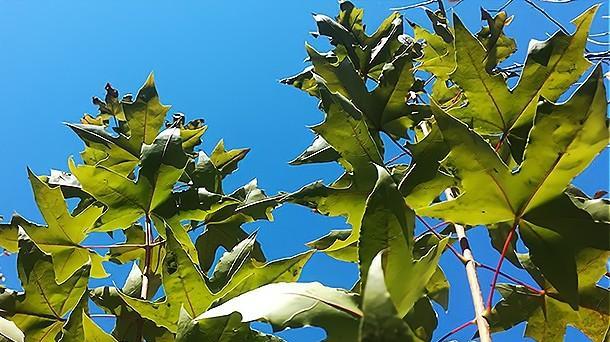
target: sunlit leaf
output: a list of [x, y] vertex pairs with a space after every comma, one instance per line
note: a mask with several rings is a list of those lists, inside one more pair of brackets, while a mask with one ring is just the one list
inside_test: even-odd
[[64, 316], [72, 310], [78, 303], [80, 299], [87, 289], [90, 268], [89, 264], [84, 265], [71, 276], [61, 284], [56, 283], [51, 258], [40, 251], [33, 242], [25, 237], [19, 240], [19, 253], [17, 262], [19, 277], [22, 281], [24, 293], [18, 293], [10, 291], [6, 291], [0, 295], [0, 305], [2, 316], [15, 323], [18, 328], [27, 336], [27, 340], [35, 340], [42, 341], [53, 340], [61, 330], [64, 323]]
[[25, 221], [20, 222], [20, 226], [43, 252], [50, 254], [53, 260], [53, 267], [57, 283], [62, 283], [69, 278], [86, 263], [91, 263], [91, 276], [100, 278], [108, 276], [102, 265], [104, 258], [95, 252], [79, 245], [87, 237], [87, 231], [93, 227], [95, 222], [101, 214], [103, 208], [93, 205], [73, 217], [68, 210], [65, 200], [59, 187], [51, 188], [30, 170], [28, 170], [29, 177], [37, 204], [48, 226], [44, 227]]
[[[576, 254], [576, 261], [579, 281], [578, 290], [580, 298], [580, 304], [577, 311], [571, 307], [570, 303], [548, 283], [540, 280], [539, 285], [546, 291], [545, 295], [535, 294], [521, 286], [505, 284], [500, 284], [499, 289], [503, 298], [488, 316], [493, 331], [501, 331], [509, 328], [523, 321], [527, 321], [525, 335], [539, 341], [554, 341], [563, 340], [568, 325], [576, 327], [594, 341], [604, 341], [608, 338], [609, 304], [610, 292], [605, 288], [600, 287], [596, 284], [600, 278], [606, 274], [606, 261], [610, 253], [593, 249], [583, 249]], [[529, 272], [540, 272], [527, 266]], [[542, 279], [539, 274], [535, 278]]]
[[141, 167], [137, 181], [132, 180], [103, 166], [81, 165], [77, 167], [74, 162], [70, 159], [70, 170], [78, 178], [84, 190], [88, 192], [105, 205], [107, 209], [99, 220], [96, 231], [109, 231], [121, 228], [126, 228], [143, 216], [150, 213], [168, 199], [176, 182], [181, 176], [187, 160], [181, 145], [180, 130], [176, 128], [169, 128], [158, 135], [150, 145], [143, 145]]
[[[566, 103], [558, 105], [546, 102], [539, 106], [527, 149], [524, 161], [515, 172], [508, 168], [485, 140], [465, 125], [439, 109], [434, 113], [443, 135], [451, 150], [444, 163], [445, 167], [454, 169], [461, 182], [461, 195], [454, 200], [447, 201], [419, 210], [420, 214], [467, 225], [506, 223], [512, 226], [518, 225], [521, 237], [530, 250], [533, 262], [540, 268], [545, 276], [558, 290], [571, 298], [572, 306], [578, 302], [576, 270], [573, 253], [584, 246], [610, 250], [608, 235], [610, 225], [594, 221], [590, 215], [576, 206], [563, 192], [574, 177], [584, 170], [598, 153], [606, 146], [608, 139], [605, 92], [599, 67]], [[573, 226], [578, 226], [579, 230], [575, 231]]]
[[259, 320], [269, 322], [276, 332], [289, 327], [302, 327], [308, 325], [317, 326], [325, 329], [327, 334], [327, 342], [356, 340], [359, 320], [363, 313], [358, 306], [358, 300], [356, 296], [340, 289], [326, 287], [318, 283], [274, 283], [256, 289], [236, 297], [221, 305], [208, 310], [195, 319], [199, 320], [230, 315], [234, 312], [239, 312], [242, 316], [242, 321], [247, 322]]
[[168, 230], [165, 256], [162, 267], [162, 277], [165, 299], [159, 302], [149, 302], [131, 297], [119, 291], [120, 296], [128, 305], [142, 316], [154, 322], [159, 326], [164, 327], [172, 332], [176, 331], [181, 307], [184, 303], [184, 308], [191, 316], [197, 316], [205, 311], [215, 299], [208, 287], [202, 275], [198, 270], [193, 262]]
[[367, 280], [363, 293], [362, 306], [363, 316], [361, 323], [359, 340], [364, 342], [391, 341], [422, 341], [415, 336], [407, 323], [403, 320], [401, 315], [396, 311], [396, 308], [386, 287], [384, 273], [382, 266], [382, 251], [375, 256], [370, 264]]
[[217, 317], [198, 320], [193, 320], [185, 310], [181, 310], [176, 337], [176, 341], [183, 342], [194, 342], [203, 341], [226, 342], [279, 342], [284, 341], [280, 338], [272, 335], [268, 335], [251, 329], [248, 323], [242, 323], [241, 315], [238, 313], [233, 313], [227, 316]]
[[[169, 107], [161, 104], [154, 82], [152, 73], [138, 92], [135, 101], [124, 101], [114, 103], [117, 108], [113, 114], [120, 120], [125, 120], [118, 128], [118, 135], [114, 136], [106, 130], [103, 126], [87, 124], [68, 124], [68, 126], [78, 134], [88, 147], [80, 154], [87, 165], [97, 165], [104, 166], [122, 175], [129, 175], [138, 163], [142, 146], [146, 144], [152, 144], [164, 122]], [[120, 111], [122, 115], [117, 115], [116, 111]]]

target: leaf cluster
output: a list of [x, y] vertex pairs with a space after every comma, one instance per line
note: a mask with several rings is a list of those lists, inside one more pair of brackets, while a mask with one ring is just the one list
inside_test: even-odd
[[[592, 65], [583, 57], [587, 36], [596, 6], [574, 19], [574, 34], [556, 33], [545, 41], [531, 41], [518, 85], [508, 88], [509, 76], [498, 67], [516, 51], [516, 43], [503, 32], [511, 20], [503, 11], [494, 16], [482, 10], [485, 26], [473, 36], [456, 15], [450, 24], [443, 11], [428, 11], [432, 32], [394, 12], [370, 35], [363, 22], [363, 10], [344, 0], [336, 17], [314, 14], [317, 30], [313, 36], [329, 39], [331, 51], [321, 52], [306, 44], [308, 68], [282, 81], [318, 99], [325, 120], [312, 127], [314, 142], [290, 164], [338, 163], [344, 171], [333, 183], [313, 182], [294, 192], [268, 196], [254, 181], [227, 192], [222, 181], [235, 171], [250, 149], [227, 150], [222, 139], [209, 154], [199, 147], [206, 128], [202, 119], [186, 122], [184, 114], [175, 112], [168, 121], [169, 107], [161, 103], [151, 74], [136, 95], [123, 95], [107, 84], [105, 99], [92, 99], [99, 111], [67, 126], [86, 144], [79, 161], [69, 158], [67, 172], [54, 170], [44, 177], [28, 170], [30, 184], [45, 223], [37, 224], [17, 214], [0, 226], [0, 247], [19, 254], [17, 264], [23, 292], [3, 288], [0, 294], [0, 335], [11, 341], [282, 341], [279, 337], [251, 329], [250, 321], [269, 322], [274, 331], [309, 326], [324, 328], [327, 341], [431, 341], [438, 323], [436, 310], [448, 310], [450, 285], [438, 260], [448, 251], [464, 260], [454, 247], [453, 225], [482, 226], [489, 230], [490, 244], [502, 254], [494, 276], [498, 277], [504, 257], [534, 280], [534, 286], [519, 281], [495, 286], [502, 298], [484, 314], [494, 333], [527, 321], [526, 335], [540, 341], [560, 340], [570, 324], [597, 342], [608, 338], [608, 289], [599, 285], [610, 250], [609, 200], [583, 193], [571, 183], [608, 144], [607, 96], [600, 66], [585, 75]], [[244, 223], [273, 219], [272, 211], [284, 202], [306, 206], [323, 215], [344, 217], [350, 228], [332, 231], [307, 245], [311, 250], [283, 259], [267, 261], [255, 233], [243, 228]], [[295, 282], [315, 250], [358, 266], [359, 280], [351, 289], [332, 288], [316, 282]], [[108, 278], [108, 262], [131, 269], [122, 285], [89, 287], [89, 278]], [[110, 334], [96, 325], [96, 308], [117, 320]], [[446, 229], [437, 233], [425, 219], [438, 219]], [[114, 242], [109, 245], [89, 245], [99, 235]], [[586, 79], [573, 93], [569, 89], [582, 77]], [[417, 220], [429, 227], [418, 235]], [[386, 158], [392, 148], [400, 153], [396, 158]]]

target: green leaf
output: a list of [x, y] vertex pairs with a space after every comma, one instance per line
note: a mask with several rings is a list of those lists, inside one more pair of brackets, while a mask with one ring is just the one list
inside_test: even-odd
[[314, 37], [321, 35], [330, 37], [330, 43], [336, 47], [333, 52], [342, 59], [347, 58], [357, 67], [359, 73], [377, 79], [380, 70], [385, 62], [392, 58], [402, 46], [398, 38], [403, 32], [402, 17], [398, 12], [393, 13], [385, 19], [371, 36], [367, 35], [362, 20], [364, 10], [355, 7], [350, 1], [342, 1], [340, 5], [340, 12], [335, 21], [326, 15], [313, 14], [319, 31], [314, 33]]
[[122, 115], [116, 115], [119, 120], [124, 119], [118, 128], [119, 136], [114, 136], [107, 132], [103, 126], [86, 124], [68, 124], [68, 126], [78, 134], [88, 147], [80, 154], [87, 165], [97, 165], [104, 166], [122, 175], [129, 175], [138, 163], [141, 149], [144, 144], [152, 144], [164, 122], [169, 107], [161, 104], [155, 87], [153, 73], [148, 78], [138, 93], [134, 102], [124, 100], [114, 104]]
[[256, 232], [255, 232], [239, 243], [229, 252], [225, 252], [220, 258], [213, 271], [208, 283], [210, 288], [213, 292], [217, 292], [228, 283], [235, 274], [249, 259], [253, 249], [256, 238]]
[[233, 249], [223, 254], [216, 265], [208, 282], [210, 289], [214, 292], [214, 296], [221, 301], [225, 301], [261, 286], [272, 283], [279, 282], [288, 282], [298, 280], [305, 264], [310, 258], [314, 251], [305, 252], [292, 257], [273, 261], [268, 263], [257, 261], [256, 242], [256, 232], [248, 236], [233, 247]]
[[212, 308], [195, 319], [199, 320], [230, 315], [234, 312], [239, 312], [242, 316], [242, 322], [248, 322], [260, 320], [270, 323], [276, 332], [289, 327], [294, 328], [310, 325], [321, 327], [327, 331], [327, 342], [357, 340], [358, 321], [362, 315], [356, 295], [340, 289], [326, 287], [318, 283], [275, 283], [260, 287], [234, 298], [219, 306]]
[[[451, 114], [462, 121], [471, 122], [478, 132], [489, 133], [504, 132], [509, 128], [514, 116], [519, 115], [510, 109], [516, 104], [516, 100], [511, 94], [501, 74], [492, 75], [488, 73], [483, 62], [487, 59], [488, 54], [484, 47], [467, 29], [458, 17], [454, 15], [456, 63], [457, 67], [453, 73], [449, 76], [451, 80], [458, 84], [468, 99], [468, 106], [454, 109]], [[474, 112], [478, 113], [472, 116]]]
[[307, 93], [312, 96], [318, 96], [317, 87], [317, 81], [313, 77], [313, 67], [309, 66], [299, 73], [293, 76], [280, 80], [280, 83], [293, 86]]
[[332, 230], [326, 235], [313, 241], [307, 243], [306, 245], [311, 248], [322, 252], [338, 260], [349, 262], [358, 262], [358, 252], [357, 241], [348, 246], [338, 250], [328, 250], [328, 248], [334, 244], [338, 244], [350, 237], [352, 230], [350, 229], [342, 229], [340, 230]]
[[576, 31], [572, 36], [566, 35], [560, 31], [556, 33], [549, 39], [545, 41], [531, 41], [528, 50], [528, 55], [520, 79], [529, 81], [521, 83], [512, 91], [517, 99], [524, 99], [517, 102], [519, 106], [517, 111], [522, 114], [515, 118], [508, 137], [511, 144], [513, 155], [517, 160], [521, 160], [525, 143], [529, 133], [535, 113], [536, 105], [540, 97], [551, 101], [555, 101], [574, 84], [592, 64], [584, 57], [590, 26], [600, 5], [596, 4], [571, 21], [576, 27]]
[[439, 35], [432, 33], [418, 25], [414, 23], [409, 23], [413, 29], [416, 41], [425, 41], [423, 49], [423, 56], [419, 59], [419, 63], [416, 68], [433, 74], [440, 79], [444, 80], [455, 70], [455, 52], [453, 42], [448, 43]]
[[164, 219], [172, 224], [186, 220], [205, 221], [205, 222], [212, 221], [219, 215], [224, 219], [233, 214], [240, 203], [239, 200], [220, 194], [210, 192], [204, 188], [191, 187], [183, 191], [172, 192], [166, 201], [159, 205], [154, 211], [154, 215]]
[[320, 163], [336, 161], [340, 156], [328, 143], [324, 138], [320, 136], [316, 136], [316, 137], [310, 146], [306, 150], [288, 164], [293, 165], [300, 165], [312, 163]]
[[362, 304], [362, 310], [364, 315], [361, 321], [359, 341], [421, 341], [414, 334], [407, 323], [402, 319], [402, 315], [398, 313], [389, 293], [386, 287], [382, 265], [382, 251], [375, 256], [370, 264], [367, 280], [364, 290]]
[[[226, 250], [231, 250], [249, 235], [241, 228], [241, 224], [252, 222], [256, 220], [273, 220], [272, 210], [279, 205], [285, 195], [281, 195], [268, 197], [262, 189], [258, 188], [257, 181], [254, 180], [228, 195], [221, 206], [202, 216], [197, 215], [196, 211], [184, 215], [180, 214], [181, 219], [189, 219], [200, 220], [205, 224], [206, 230], [196, 241], [195, 246], [198, 251], [198, 258], [201, 269], [205, 272], [210, 268], [214, 260], [217, 249], [222, 246]], [[266, 261], [259, 243], [255, 241], [253, 255], [258, 261]]]
[[314, 131], [323, 137], [341, 156], [341, 162], [349, 173], [345, 173], [342, 177], [329, 186], [325, 186], [320, 182], [313, 183], [288, 196], [285, 200], [311, 207], [323, 214], [333, 216], [345, 216], [352, 227], [352, 235], [345, 240], [337, 241], [325, 251], [339, 250], [346, 247], [358, 240], [359, 229], [364, 209], [364, 202], [374, 185], [376, 171], [371, 161], [382, 165], [381, 149], [377, 143], [378, 137], [372, 137], [360, 112], [340, 94], [333, 94], [324, 87], [320, 87], [322, 99], [321, 105], [326, 115], [325, 122], [313, 127]]
[[[148, 341], [173, 341], [173, 335], [167, 329], [158, 327], [150, 320], [142, 318], [139, 314], [131, 309], [123, 300], [117, 288], [105, 286], [93, 289], [90, 293], [91, 299], [107, 313], [115, 315], [117, 317], [115, 326], [111, 334], [119, 341], [139, 341], [143, 338]], [[142, 273], [140, 268], [134, 264], [123, 287], [120, 291], [125, 294], [131, 297], [140, 297], [142, 284]], [[149, 299], [156, 293], [161, 283], [160, 276], [152, 275], [149, 274], [148, 290], [147, 292]]]
[[[183, 126], [181, 126], [181, 131], [180, 131], [182, 142], [182, 146], [184, 150], [187, 154], [194, 154], [194, 148], [201, 144], [201, 136], [207, 131], [207, 127], [203, 123], [203, 119], [195, 119]], [[182, 114], [181, 119], [185, 118]]]
[[513, 89], [509, 90], [503, 77], [499, 74], [491, 75], [485, 70], [483, 61], [489, 56], [482, 44], [470, 34], [457, 16], [454, 19], [455, 26], [456, 70], [449, 76], [464, 92], [468, 100], [468, 106], [452, 109], [450, 114], [465, 122], [471, 122], [478, 133], [502, 134], [504, 138], [512, 136], [511, 141], [517, 143], [518, 138], [525, 142], [536, 110], [536, 105], [541, 97], [554, 102], [589, 68], [590, 64], [583, 55], [589, 28], [598, 6], [594, 6], [572, 21], [577, 29], [571, 37], [559, 31], [545, 42], [531, 41], [528, 53], [519, 84]]
[[167, 239], [168, 231], [171, 231], [171, 234], [175, 240], [179, 243], [182, 248], [188, 255], [190, 259], [194, 261], [198, 260], [197, 250], [190, 237], [188, 234], [187, 227], [183, 226], [177, 219], [164, 219], [157, 216], [158, 215], [152, 215], [152, 222], [154, 223], [154, 227], [159, 234], [160, 237]]
[[272, 335], [268, 335], [251, 329], [248, 323], [242, 323], [242, 319], [240, 313], [233, 313], [226, 316], [197, 320], [193, 320], [185, 310], [181, 310], [180, 319], [178, 326], [178, 331], [176, 337], [176, 342], [191, 342], [204, 341], [227, 342], [279, 342], [284, 341], [280, 338]]
[[[465, 125], [436, 107], [435, 116], [445, 139], [452, 150], [444, 162], [446, 167], [454, 170], [461, 183], [461, 195], [454, 200], [447, 201], [419, 210], [419, 214], [467, 225], [506, 223], [512, 226], [518, 224], [521, 236], [532, 255], [532, 259], [551, 283], [561, 292], [570, 297], [573, 305], [578, 302], [576, 271], [573, 261], [573, 253], [584, 246], [610, 250], [608, 237], [609, 224], [594, 221], [590, 215], [573, 204], [563, 191], [574, 177], [584, 170], [600, 151], [606, 146], [608, 139], [605, 92], [599, 67], [566, 103], [557, 105], [546, 102], [540, 105], [529, 140], [524, 161], [515, 172], [508, 168], [485, 140]], [[559, 258], [566, 263], [557, 263], [555, 258]]]
[[298, 280], [305, 265], [313, 255], [313, 251], [307, 251], [291, 257], [276, 260], [266, 263], [260, 262], [252, 258], [241, 267], [228, 282], [226, 286], [220, 291], [216, 295], [221, 298], [220, 302], [224, 302], [242, 294], [268, 284], [283, 282], [293, 282]]
[[366, 203], [366, 209], [362, 223], [359, 244], [359, 265], [361, 273], [361, 279], [366, 289], [366, 275], [363, 271], [370, 267], [372, 260], [377, 253], [386, 249], [388, 250], [385, 256], [385, 283], [400, 316], [403, 317], [424, 294], [428, 282], [436, 272], [438, 261], [448, 241], [447, 237], [428, 249], [421, 258], [415, 259], [413, 251], [413, 245], [414, 213], [405, 203], [392, 178], [384, 168], [378, 166], [378, 179], [374, 189]]
[[400, 137], [406, 137], [406, 130], [418, 123], [422, 118], [430, 116], [429, 108], [424, 105], [408, 104], [406, 98], [411, 90], [418, 91], [412, 68], [412, 58], [409, 51], [400, 54], [385, 63], [381, 71], [378, 85], [372, 92], [368, 91], [364, 81], [349, 60], [345, 59], [336, 64], [331, 63], [326, 57], [308, 45], [306, 45], [307, 51], [314, 68], [314, 78], [319, 79], [318, 94], [322, 98], [320, 87], [325, 87], [332, 93], [338, 94], [349, 100], [352, 104], [365, 118], [373, 135], [378, 133], [373, 131], [382, 131]]
[[433, 308], [430, 300], [426, 297], [423, 297], [418, 300], [414, 306], [404, 319], [407, 323], [415, 335], [422, 341], [431, 341], [433, 336], [434, 330], [436, 329], [438, 322], [436, 313]]
[[455, 179], [438, 169], [441, 162], [450, 150], [447, 146], [437, 125], [433, 125], [424, 139], [415, 144], [410, 144], [406, 147], [412, 152], [412, 162], [405, 177], [400, 181], [399, 188], [407, 203], [410, 207], [416, 209], [425, 207], [429, 205], [446, 189], [456, 184]]
[[64, 316], [75, 307], [87, 289], [90, 268], [89, 264], [85, 264], [63, 283], [57, 284], [54, 277], [53, 264], [50, 257], [41, 252], [32, 241], [24, 237], [19, 240], [19, 253], [17, 263], [19, 277], [22, 282], [24, 293], [18, 294], [14, 292], [4, 292], [0, 299], [0, 306], [4, 317], [9, 319], [27, 336], [27, 340], [42, 341], [52, 340], [60, 332], [65, 320]]
[[[401, 195], [398, 191], [395, 182], [384, 168], [377, 166], [378, 175], [376, 185], [367, 200], [360, 230], [359, 251], [359, 260], [360, 278], [366, 289], [366, 274], [375, 256], [381, 251], [388, 249], [387, 256], [386, 275], [396, 271], [394, 262], [400, 260], [401, 265], [412, 259], [413, 247], [413, 232], [415, 225], [415, 217], [413, 211], [407, 207]], [[404, 308], [404, 315], [411, 308]], [[392, 286], [388, 284], [388, 289]]]
[[208, 288], [202, 274], [197, 270], [196, 266], [170, 231], [167, 231], [166, 253], [162, 267], [162, 278], [164, 291], [166, 296], [163, 301], [153, 303], [130, 297], [126, 294], [119, 292], [122, 299], [133, 309], [143, 317], [155, 322], [158, 326], [166, 328], [172, 332], [176, 332], [180, 311], [180, 306], [184, 303], [184, 308], [190, 315], [195, 316], [201, 314], [211, 305], [215, 298]]
[[222, 179], [233, 172], [237, 169], [238, 162], [245, 158], [250, 149], [237, 149], [226, 151], [224, 145], [224, 141], [220, 140], [214, 149], [210, 156], [201, 151], [198, 154], [198, 158], [196, 163], [191, 163], [187, 166], [186, 171], [191, 181], [193, 186], [206, 188], [208, 191], [216, 193], [223, 193], [222, 188]]
[[28, 168], [28, 175], [34, 194], [35, 200], [42, 215], [48, 226], [44, 227], [19, 219], [20, 226], [43, 252], [51, 255], [56, 281], [61, 284], [70, 277], [85, 264], [90, 263], [91, 267], [91, 277], [102, 278], [108, 276], [102, 264], [104, 258], [95, 252], [81, 246], [80, 243], [86, 238], [87, 234], [101, 214], [103, 209], [98, 206], [92, 205], [74, 217], [69, 212], [63, 195], [59, 187], [51, 188], [30, 170]]
[[[232, 249], [249, 235], [239, 227], [243, 222], [237, 217], [234, 218], [226, 222], [206, 226], [206, 230], [196, 239], [195, 246], [198, 252], [198, 260], [200, 268], [205, 272], [209, 270], [215, 259], [216, 252], [219, 247], [223, 247], [227, 251]], [[260, 244], [255, 241], [253, 247], [252, 256], [261, 261], [265, 260]]]
[[225, 150], [224, 141], [220, 140], [212, 152], [210, 160], [217, 169], [222, 176], [222, 178], [234, 172], [237, 168], [238, 162], [245, 158], [250, 150], [249, 148], [228, 150], [229, 151]]
[[253, 180], [231, 193], [229, 197], [240, 201], [239, 206], [235, 210], [240, 214], [244, 214], [250, 220], [273, 220], [272, 211], [274, 208], [278, 206], [282, 196], [276, 196], [270, 197], [259, 187], [256, 179]]
[[512, 17], [508, 17], [506, 12], [498, 12], [494, 18], [488, 12], [481, 8], [481, 19], [487, 21], [488, 25], [487, 27], [483, 27], [477, 34], [477, 39], [484, 45], [486, 52], [485, 63], [485, 68], [488, 73], [491, 73], [496, 66], [511, 55], [516, 51], [516, 43], [513, 39], [506, 37], [503, 33], [503, 28], [512, 21]]
[[100, 342], [116, 342], [117, 340], [103, 330], [89, 317], [87, 313], [89, 309], [87, 303], [88, 297], [85, 293], [79, 303], [70, 314], [70, 316], [63, 327], [60, 342], [73, 342], [85, 341]]
[[594, 220], [598, 222], [610, 223], [610, 200], [606, 198], [600, 198], [592, 199], [574, 186], [569, 186], [567, 190], [566, 189], [566, 194], [575, 205], [579, 208], [589, 213]]
[[15, 214], [11, 217], [11, 221], [8, 223], [0, 223], [0, 247], [11, 253], [15, 253], [19, 251], [18, 243], [19, 231], [19, 227], [25, 225], [35, 225], [17, 214]]
[[99, 220], [95, 231], [110, 231], [120, 228], [126, 228], [143, 216], [150, 213], [170, 197], [174, 185], [181, 176], [187, 160], [181, 145], [180, 129], [174, 128], [169, 128], [159, 134], [151, 144], [142, 146], [142, 154], [141, 167], [137, 181], [132, 180], [103, 166], [81, 165], [77, 167], [70, 159], [70, 170], [78, 179], [82, 185], [83, 189], [92, 195], [99, 201], [106, 205], [107, 209]]
[[[606, 262], [610, 252], [587, 248], [577, 252], [576, 261], [578, 272], [578, 290], [580, 297], [580, 305], [577, 310], [573, 309], [568, 301], [549, 284], [540, 280], [539, 285], [546, 291], [546, 295], [533, 294], [523, 287], [514, 285], [500, 284], [499, 289], [503, 297], [487, 317], [493, 330], [498, 331], [505, 330], [523, 321], [528, 321], [525, 335], [541, 342], [563, 340], [568, 325], [574, 326], [594, 341], [604, 341], [608, 338], [609, 304], [610, 293], [607, 288], [602, 288], [596, 285], [597, 281], [606, 273]], [[539, 274], [534, 279], [542, 279]], [[537, 272], [529, 267], [528, 271]]]
[[[439, 304], [447, 311], [449, 302], [449, 293], [450, 285], [440, 265], [438, 265], [434, 273], [430, 278], [425, 288], [426, 296]], [[424, 257], [433, 248], [439, 245], [441, 240], [435, 235], [431, 233], [426, 233], [421, 235], [415, 239], [413, 254], [416, 260]], [[450, 238], [444, 245], [446, 249], [449, 244], [454, 242]], [[421, 298], [415, 305], [416, 305], [423, 300]]]
[[[496, 251], [501, 254], [504, 247], [504, 244], [510, 233], [512, 226], [509, 222], [504, 222], [493, 225], [490, 225], [488, 231], [492, 246]], [[517, 251], [517, 238], [512, 238], [508, 246], [505, 254], [505, 258], [517, 267], [521, 268], [521, 265], [518, 259], [516, 249]]]
[[371, 117], [377, 125], [378, 129], [391, 135], [403, 138], [407, 137], [406, 131], [412, 128], [418, 124], [423, 119], [431, 116], [430, 108], [426, 105], [422, 105], [413, 103], [407, 103], [407, 98], [411, 97], [410, 92], [415, 93], [421, 92], [420, 85], [423, 81], [415, 79], [413, 72], [413, 66], [412, 57], [410, 52], [405, 52], [384, 65], [381, 74], [379, 84], [372, 92], [369, 101], [372, 102], [371, 114], [366, 116]]

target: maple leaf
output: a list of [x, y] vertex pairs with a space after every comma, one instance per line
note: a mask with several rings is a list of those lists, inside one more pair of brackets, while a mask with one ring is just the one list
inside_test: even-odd
[[519, 226], [520, 235], [532, 255], [532, 259], [555, 288], [568, 297], [573, 306], [578, 304], [577, 279], [574, 253], [584, 246], [610, 250], [608, 238], [609, 225], [592, 219], [590, 215], [576, 206], [563, 192], [574, 177], [584, 170], [600, 151], [606, 146], [608, 139], [605, 92], [603, 84], [601, 69], [597, 69], [566, 103], [558, 105], [547, 102], [539, 105], [523, 163], [515, 170], [509, 169], [486, 140], [455, 118], [434, 106], [435, 118], [451, 151], [443, 163], [445, 167], [452, 170], [461, 183], [461, 194], [456, 199], [442, 202], [417, 211], [420, 214], [467, 225], [489, 225], [506, 222], [514, 229]]

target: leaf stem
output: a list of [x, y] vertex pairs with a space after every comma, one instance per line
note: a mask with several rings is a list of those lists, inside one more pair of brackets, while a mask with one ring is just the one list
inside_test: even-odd
[[541, 7], [530, 0], [523, 0], [527, 3], [542, 14], [549, 20], [553, 23], [566, 35], [570, 35], [568, 31], [564, 28], [562, 24], [549, 14]]
[[451, 336], [456, 333], [471, 325], [475, 324], [475, 319], [473, 319], [471, 320], [466, 322], [453, 329], [446, 334], [437, 341], [438, 342], [442, 342], [444, 341]]
[[503, 144], [507, 138], [509, 134], [507, 132], [503, 132], [503, 133], [500, 139], [496, 145], [494, 149], [496, 153], [498, 152]]
[[[425, 225], [426, 229], [436, 236], [440, 241], [444, 237], [437, 232], [436, 232], [433, 227], [428, 224], [421, 216], [417, 215], [416, 214], [417, 219]], [[462, 254], [457, 251], [451, 244], [447, 244], [447, 248], [461, 261], [464, 263], [468, 262], [467, 261]], [[442, 222], [445, 223], [447, 222]]]
[[400, 7], [390, 8], [390, 10], [395, 11], [402, 11], [406, 10], [421, 7], [430, 4], [432, 4], [438, 0], [427, 0], [416, 4]]
[[[123, 247], [145, 248], [148, 246], [145, 244], [130, 244], [126, 243], [124, 244], [120, 244], [98, 245], [81, 245], [80, 247], [88, 249], [105, 249]], [[152, 247], [165, 243], [165, 240], [161, 240], [154, 242], [150, 243], [149, 247]]]
[[519, 222], [518, 218], [515, 219], [510, 231], [505, 240], [501, 253], [500, 258], [494, 271], [494, 273], [490, 288], [490, 291], [487, 300], [487, 309], [490, 310], [492, 305], [493, 298], [495, 286], [496, 286], [500, 270], [511, 242], [514, 236], [517, 227]]
[[[533, 293], [541, 295], [545, 295], [547, 291], [537, 289], [520, 280], [505, 273], [501, 271], [498, 271], [498, 274], [517, 284], [522, 286], [526, 288]], [[487, 270], [495, 272], [495, 268], [485, 264], [475, 261], [477, 267], [480, 267]]]
[[116, 318], [116, 316], [111, 314], [90, 314], [89, 316], [92, 318]]
[[412, 153], [406, 147], [401, 144], [393, 137], [389, 134], [385, 132], [384, 132], [393, 143], [404, 153], [412, 157]]
[[405, 152], [401, 152], [401, 153], [393, 157], [386, 162], [385, 165], [388, 165], [405, 156], [405, 155], [409, 155]]

